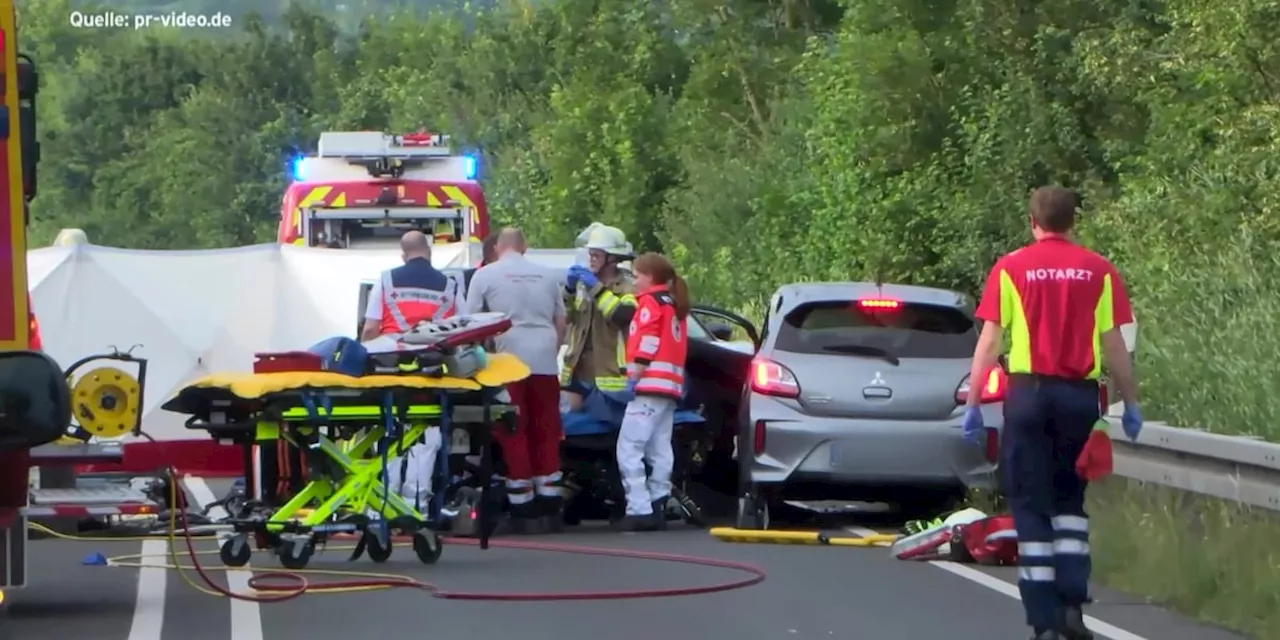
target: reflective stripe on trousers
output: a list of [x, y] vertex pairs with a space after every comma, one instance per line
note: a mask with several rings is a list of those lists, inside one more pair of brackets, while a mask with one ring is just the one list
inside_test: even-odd
[[535, 498], [534, 494], [533, 485], [531, 480], [517, 479], [519, 480], [507, 479], [505, 483], [508, 501], [513, 505], [525, 504], [530, 502]]
[[533, 481], [536, 496], [540, 497], [555, 498], [562, 497], [561, 484], [563, 477], [562, 472], [558, 471], [549, 475], [541, 476], [534, 476]]

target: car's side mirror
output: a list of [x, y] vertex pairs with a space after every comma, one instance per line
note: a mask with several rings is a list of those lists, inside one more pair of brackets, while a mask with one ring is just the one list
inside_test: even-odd
[[712, 321], [705, 325], [709, 333], [718, 340], [725, 341], [731, 341], [733, 333], [733, 327], [726, 323]]
[[26, 449], [53, 442], [65, 434], [71, 422], [71, 404], [67, 378], [58, 364], [45, 354], [32, 351], [0, 351], [0, 450]]

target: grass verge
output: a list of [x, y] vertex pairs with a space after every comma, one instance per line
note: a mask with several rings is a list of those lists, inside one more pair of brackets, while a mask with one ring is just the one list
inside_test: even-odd
[[1179, 612], [1243, 632], [1257, 639], [1280, 639], [1280, 544], [1280, 517], [1268, 511], [1121, 478], [1111, 478], [1090, 487], [1091, 544], [1094, 554], [1094, 579], [1100, 583], [1131, 594], [1139, 594]]

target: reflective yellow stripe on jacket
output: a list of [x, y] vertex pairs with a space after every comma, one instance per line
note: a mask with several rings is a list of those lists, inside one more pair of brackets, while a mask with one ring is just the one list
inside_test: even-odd
[[638, 302], [635, 296], [631, 294], [618, 295], [606, 289], [599, 296], [596, 302], [597, 308], [603, 315], [608, 316], [612, 315], [621, 305], [625, 304], [633, 307], [637, 306]]

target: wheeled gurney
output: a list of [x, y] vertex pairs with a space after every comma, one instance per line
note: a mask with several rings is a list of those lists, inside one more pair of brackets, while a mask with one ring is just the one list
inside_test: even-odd
[[[436, 486], [445, 487], [450, 477], [450, 456], [479, 452], [485, 467], [491, 468], [490, 437], [494, 424], [511, 419], [512, 407], [497, 402], [505, 385], [528, 377], [529, 369], [513, 355], [489, 355], [486, 367], [466, 378], [422, 375], [377, 375], [351, 376], [325, 371], [287, 371], [268, 373], [211, 375], [187, 385], [162, 408], [190, 416], [186, 427], [207, 431], [215, 438], [239, 443], [246, 452], [246, 496], [256, 495], [253, 448], [261, 444], [294, 448], [306, 462], [306, 484], [276, 508], [248, 499], [231, 513], [235, 534], [224, 542], [221, 556], [230, 567], [247, 564], [253, 547], [272, 549], [287, 568], [304, 568], [317, 545], [335, 533], [361, 532], [361, 547], [376, 561], [385, 561], [391, 553], [390, 530], [394, 528], [413, 535], [415, 553], [423, 563], [434, 563], [441, 555], [439, 534], [444, 491], [436, 491], [425, 515], [387, 486], [388, 464], [422, 439], [428, 429], [440, 429], [442, 448], [436, 458]], [[450, 452], [455, 429], [467, 434], [470, 451]], [[488, 538], [482, 526], [482, 543]]]

